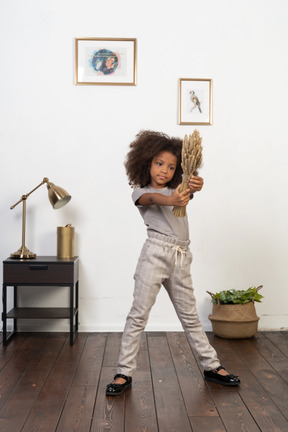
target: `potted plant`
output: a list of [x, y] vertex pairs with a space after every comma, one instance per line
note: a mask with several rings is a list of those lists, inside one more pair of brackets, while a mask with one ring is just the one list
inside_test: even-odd
[[214, 334], [220, 337], [225, 338], [237, 339], [253, 337], [257, 333], [259, 317], [257, 316], [255, 306], [255, 301], [260, 303], [263, 296], [258, 292], [263, 286], [256, 287], [251, 287], [246, 290], [237, 290], [233, 289], [224, 291], [214, 294], [208, 291], [206, 292], [211, 296], [213, 305], [212, 310], [212, 314], [208, 316], [212, 324]]

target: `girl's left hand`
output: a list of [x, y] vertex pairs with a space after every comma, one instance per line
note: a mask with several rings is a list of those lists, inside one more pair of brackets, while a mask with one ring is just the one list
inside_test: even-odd
[[198, 192], [196, 191], [201, 191], [202, 188], [204, 184], [204, 182], [203, 178], [193, 175], [191, 175], [189, 183], [189, 188], [191, 193]]

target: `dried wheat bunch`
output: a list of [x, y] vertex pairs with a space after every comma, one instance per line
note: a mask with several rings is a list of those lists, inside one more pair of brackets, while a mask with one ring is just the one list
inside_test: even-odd
[[[202, 162], [202, 144], [201, 146], [202, 139], [200, 136], [199, 131], [195, 129], [192, 135], [185, 135], [182, 147], [181, 164], [183, 172], [183, 177], [182, 182], [180, 186], [180, 192], [181, 192], [188, 188], [189, 182], [191, 175], [195, 173], [200, 166]], [[182, 207], [174, 206], [173, 210], [173, 214], [178, 217], [184, 217], [186, 214], [186, 206]]]

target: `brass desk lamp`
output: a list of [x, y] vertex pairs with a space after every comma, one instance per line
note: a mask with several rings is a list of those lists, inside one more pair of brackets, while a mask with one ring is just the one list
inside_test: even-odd
[[29, 195], [33, 193], [37, 189], [41, 186], [46, 183], [48, 191], [48, 197], [51, 204], [54, 209], [58, 209], [64, 206], [70, 201], [71, 197], [65, 190], [60, 187], [55, 185], [47, 178], [43, 178], [43, 180], [41, 183], [28, 193], [22, 196], [20, 200], [10, 207], [10, 209], [14, 209], [19, 203], [23, 202], [22, 219], [22, 246], [14, 253], [9, 256], [13, 258], [26, 259], [36, 258], [36, 254], [30, 251], [25, 245], [25, 236], [26, 214], [26, 201]]

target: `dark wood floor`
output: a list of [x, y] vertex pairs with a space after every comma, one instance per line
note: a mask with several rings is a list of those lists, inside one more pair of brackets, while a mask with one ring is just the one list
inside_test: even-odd
[[183, 333], [179, 332], [163, 333], [144, 333], [138, 357], [138, 370], [134, 377], [133, 387], [118, 398], [105, 398], [105, 388], [113, 376], [119, 348], [121, 333], [79, 333], [73, 348], [69, 344], [68, 334], [19, 334], [5, 347], [0, 346], [0, 432], [55, 432], [97, 432], [221, 432], [288, 431], [288, 332], [259, 332], [255, 338], [243, 340], [224, 340], [207, 333], [211, 343], [216, 349], [223, 364], [242, 379], [240, 388], [230, 388], [204, 382], [201, 371]]

